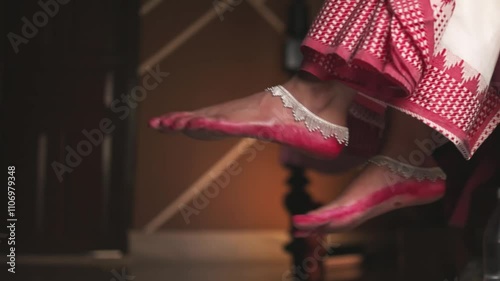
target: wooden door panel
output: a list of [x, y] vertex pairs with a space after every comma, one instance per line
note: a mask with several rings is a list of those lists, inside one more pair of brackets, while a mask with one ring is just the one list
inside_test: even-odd
[[[18, 210], [22, 223], [17, 230], [19, 242], [18, 253], [76, 253], [97, 249], [116, 249], [127, 250], [127, 230], [130, 219], [130, 201], [132, 188], [130, 176], [133, 172], [133, 113], [127, 120], [118, 122], [108, 108], [106, 103], [129, 91], [135, 85], [137, 64], [138, 26], [138, 1], [105, 0], [101, 1], [72, 1], [59, 7], [59, 11], [28, 43], [19, 46], [19, 53], [15, 54], [7, 39], [2, 47], [5, 51], [5, 71], [0, 72], [2, 100], [0, 105], [3, 129], [1, 140], [6, 163], [15, 164], [18, 178]], [[18, 31], [22, 29], [21, 17], [40, 11], [37, 1], [24, 0], [4, 2], [5, 30]], [[109, 134], [103, 133], [99, 125], [108, 117], [116, 128]], [[68, 150], [77, 155], [77, 166], [67, 162]], [[91, 141], [83, 130], [95, 134]], [[61, 174], [61, 167], [69, 170]], [[52, 166], [57, 162], [58, 171]]]

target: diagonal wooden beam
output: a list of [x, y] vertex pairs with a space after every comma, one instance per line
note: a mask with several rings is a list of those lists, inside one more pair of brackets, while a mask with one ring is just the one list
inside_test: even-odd
[[247, 0], [247, 1], [256, 11], [264, 20], [268, 22], [275, 31], [279, 33], [284, 33], [285, 31], [285, 24], [269, 7], [265, 4], [265, 0]]
[[186, 205], [199, 195], [212, 181], [220, 176], [228, 166], [239, 158], [245, 150], [254, 144], [257, 141], [253, 139], [243, 139], [229, 151], [209, 169], [195, 182], [188, 188], [173, 202], [167, 206], [143, 228], [146, 233], [152, 233], [158, 230], [162, 225], [176, 214], [180, 209], [182, 207]]
[[141, 17], [146, 15], [153, 10], [160, 4], [164, 1], [162, 0], [150, 0], [143, 4], [140, 9], [139, 14]]
[[[209, 186], [211, 182], [221, 174], [228, 165], [240, 157], [245, 150], [257, 141], [253, 139], [243, 139], [229, 151], [173, 202], [167, 206], [144, 227], [144, 231], [149, 234], [155, 232], [178, 212], [180, 207], [184, 206], [198, 196], [203, 190]], [[157, 64], [199, 31], [217, 16], [217, 12], [211, 9], [186, 29], [182, 33], [167, 44], [142, 64], [139, 69], [139, 74], [145, 73], [147, 69]], [[248, 2], [257, 12], [263, 19], [267, 21], [276, 32], [281, 33], [285, 32], [285, 25], [265, 4], [265, 0], [248, 0]]]
[[159, 63], [172, 53], [183, 44], [191, 38], [210, 22], [212, 20], [217, 17], [216, 13], [212, 8], [203, 15], [195, 21], [177, 36], [172, 40], [166, 44], [150, 57], [143, 62], [139, 67], [138, 71], [140, 75], [146, 73], [147, 69], [151, 68]]

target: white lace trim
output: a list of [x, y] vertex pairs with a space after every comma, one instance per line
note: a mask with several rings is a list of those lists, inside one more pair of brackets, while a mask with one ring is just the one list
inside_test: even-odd
[[428, 180], [435, 181], [438, 179], [446, 180], [446, 175], [441, 168], [437, 167], [428, 168], [424, 168], [418, 167], [403, 163], [386, 156], [378, 155], [367, 161], [370, 163], [372, 163], [378, 166], [385, 166], [391, 170], [391, 172], [395, 173], [407, 179], [411, 178], [415, 178], [419, 181]]
[[348, 146], [349, 132], [347, 127], [339, 126], [329, 122], [321, 118], [310, 111], [294, 98], [291, 93], [282, 86], [281, 85], [268, 88], [266, 90], [271, 92], [274, 97], [281, 97], [284, 107], [292, 109], [292, 111], [295, 121], [300, 122], [304, 122], [305, 125], [310, 132], [319, 131], [325, 139], [333, 137], [341, 144]]

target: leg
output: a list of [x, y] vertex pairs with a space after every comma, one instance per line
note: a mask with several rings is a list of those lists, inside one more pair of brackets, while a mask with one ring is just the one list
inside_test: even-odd
[[388, 111], [388, 118], [387, 127], [381, 153], [382, 154], [404, 162], [408, 162], [414, 166], [433, 167], [438, 165], [431, 156], [435, 149], [442, 145], [447, 140], [440, 136], [431, 128], [414, 118], [397, 110], [390, 108]]
[[[344, 143], [328, 137], [337, 137], [337, 130], [345, 130], [347, 113], [356, 91], [333, 81], [321, 81], [306, 72], [301, 72], [283, 85], [284, 91], [280, 91], [281, 97], [269, 91], [260, 92], [244, 98], [190, 112], [176, 112], [151, 120], [151, 126], [164, 131], [181, 131], [194, 137], [231, 136], [262, 138], [288, 145], [323, 156], [334, 156], [339, 153]], [[327, 137], [323, 134], [326, 132], [320, 128], [326, 127], [326, 131], [333, 132]], [[324, 126], [318, 128], [317, 123]]]
[[[404, 168], [416, 173], [400, 175], [399, 171], [390, 165], [383, 165], [378, 162], [368, 164], [364, 169], [346, 188], [339, 198], [327, 205], [303, 216], [294, 216], [294, 221], [297, 227], [303, 229], [315, 229], [321, 226], [331, 231], [355, 227], [368, 219], [399, 208], [430, 203], [442, 197], [444, 190], [444, 175], [435, 162], [431, 155], [438, 144], [430, 145], [429, 141], [434, 136], [433, 131], [424, 124], [400, 112], [391, 109], [388, 113], [388, 125], [385, 135], [384, 144], [381, 151], [381, 155], [396, 159], [407, 164]], [[413, 178], [417, 175], [426, 175], [427, 171], [431, 177], [435, 171], [441, 178], [425, 178], [420, 180]]]

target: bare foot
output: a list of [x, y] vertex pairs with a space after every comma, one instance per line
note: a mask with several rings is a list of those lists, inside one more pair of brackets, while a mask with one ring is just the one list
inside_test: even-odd
[[[154, 128], [166, 131], [181, 131], [188, 135], [200, 138], [216, 136], [232, 136], [264, 138], [280, 143], [296, 147], [317, 154], [326, 154], [334, 148], [328, 146], [321, 148], [322, 142], [327, 141], [333, 145], [334, 140], [328, 140], [318, 132], [308, 132], [303, 124], [296, 121], [291, 109], [285, 107], [282, 98], [274, 96], [268, 91], [261, 91], [250, 96], [190, 112], [174, 112], [151, 120], [150, 125]], [[331, 81], [326, 82], [317, 80], [309, 75], [303, 73], [282, 85], [296, 100], [314, 115], [332, 124], [332, 126], [345, 127], [347, 113], [354, 91], [338, 83]]]
[[332, 208], [354, 204], [362, 198], [369, 194], [372, 194], [388, 186], [404, 182], [407, 179], [395, 173], [385, 166], [379, 166], [369, 163], [363, 170], [344, 190], [338, 198], [332, 202], [322, 207], [311, 212], [312, 213], [319, 213]]
[[[295, 224], [299, 229], [314, 229], [319, 227], [328, 232], [350, 229], [355, 227], [369, 219], [400, 208], [430, 203], [441, 198], [444, 193], [444, 179], [437, 176], [445, 176], [437, 167], [436, 162], [429, 156], [419, 170], [406, 169], [406, 172], [411, 172], [410, 177], [406, 177], [395, 171], [391, 166], [369, 163], [357, 177], [346, 187], [341, 195], [334, 201], [318, 209], [303, 215], [293, 217]], [[421, 171], [436, 173], [435, 179], [426, 178], [422, 180], [416, 179], [421, 175]]]

